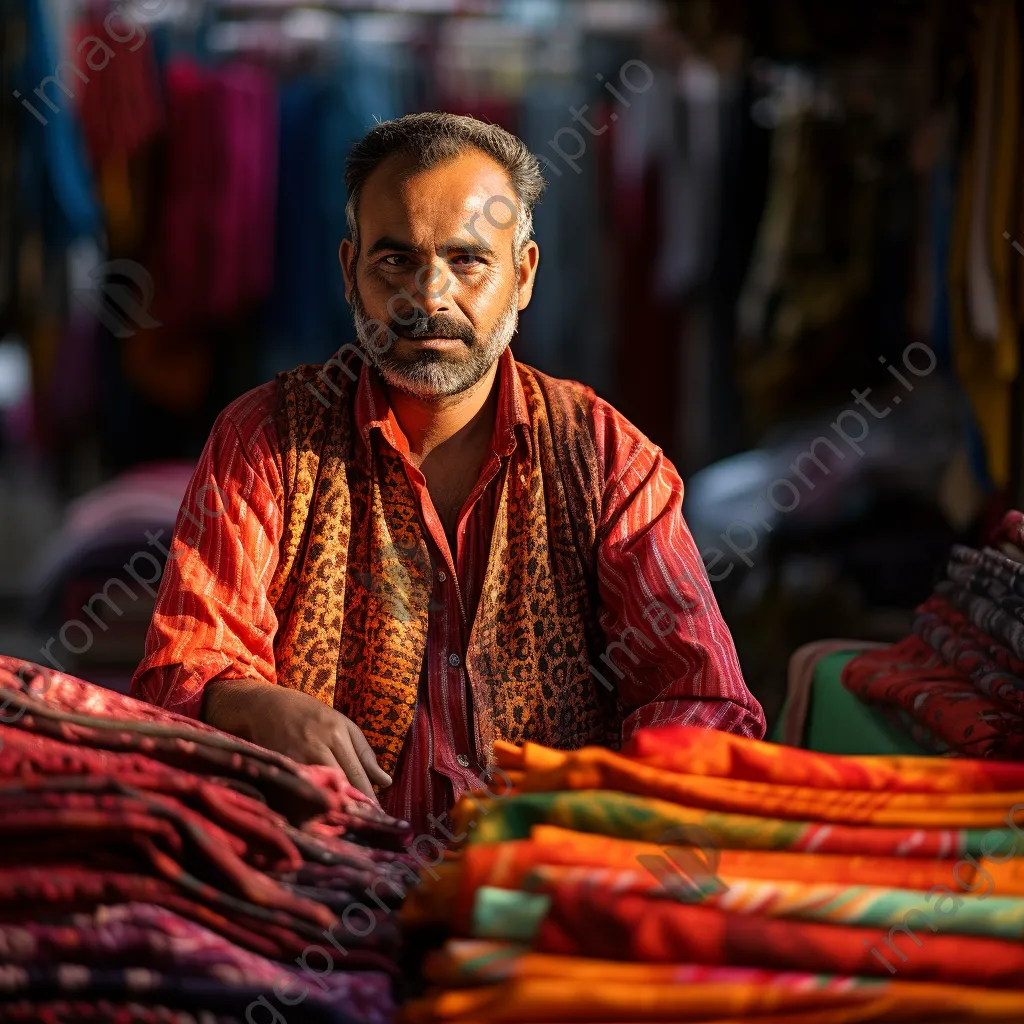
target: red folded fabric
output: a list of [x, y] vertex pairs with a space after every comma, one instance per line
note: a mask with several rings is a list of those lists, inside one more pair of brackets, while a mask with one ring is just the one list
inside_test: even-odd
[[67, 1000], [58, 1000], [42, 1003], [31, 1000], [21, 1000], [4, 1004], [4, 1020], [16, 1024], [237, 1024], [236, 1018], [203, 1013], [198, 1018], [189, 1012], [157, 1006], [145, 1006], [137, 1002], [120, 1004], [105, 1000], [94, 1002]]
[[[394, 892], [394, 885], [380, 886], [387, 864], [400, 864], [403, 884], [412, 876], [410, 855], [401, 851], [410, 827], [394, 820], [330, 769], [312, 769], [203, 725], [59, 673], [0, 656], [0, 693], [6, 724], [0, 724], [0, 818], [6, 828], [0, 850], [0, 920], [21, 922], [132, 901], [161, 905], [203, 925], [235, 944], [268, 957], [293, 961], [310, 942], [320, 942], [360, 892]], [[397, 929], [389, 908], [367, 902], [374, 927], [344, 931], [346, 969], [394, 970], [386, 954], [397, 950]], [[394, 849], [370, 849], [351, 840], [379, 840]], [[295, 825], [263, 801], [266, 796], [292, 815]]]
[[231, 832], [239, 854], [258, 868], [285, 871], [302, 865], [302, 857], [283, 829], [287, 821], [256, 798], [137, 754], [112, 752], [79, 747], [0, 724], [0, 801], [10, 794], [39, 793], [38, 800], [46, 799], [46, 792], [83, 793], [125, 792], [125, 786], [148, 793], [168, 795]]
[[972, 757], [1014, 760], [1024, 758], [1024, 718], [1007, 709], [1003, 704], [986, 696], [960, 671], [946, 664], [941, 655], [915, 634], [890, 647], [857, 655], [843, 667], [842, 684], [862, 700], [903, 709], [959, 754]]
[[183, 893], [174, 885], [162, 879], [121, 871], [101, 871], [70, 864], [51, 864], [44, 868], [24, 867], [0, 867], [0, 920], [20, 921], [41, 915], [93, 910], [97, 905], [137, 901], [164, 906], [223, 935], [242, 947], [272, 958], [291, 959], [322, 931], [285, 913], [268, 910], [240, 901], [227, 910], [210, 906], [200, 898]]
[[871, 791], [957, 793], [1012, 791], [1024, 789], [1024, 764], [967, 759], [954, 761], [902, 756], [838, 756], [756, 741], [718, 731], [684, 726], [666, 726], [638, 731], [623, 749], [622, 754], [663, 770], [719, 777], [823, 788]]
[[968, 678], [981, 692], [1017, 715], [1024, 713], [1024, 663], [1004, 644], [984, 633], [944, 599], [933, 595], [916, 610], [913, 631], [933, 649], [940, 653], [945, 662]]
[[911, 923], [917, 940], [897, 930], [891, 946], [885, 930], [764, 918], [665, 900], [555, 886], [549, 894], [552, 903], [535, 937], [532, 949], [536, 952], [655, 963], [688, 962], [717, 966], [744, 966], [827, 974], [848, 974], [889, 978], [898, 971], [901, 980], [929, 980], [1014, 989], [1024, 987], [1024, 946], [1017, 942], [955, 935], [933, 934], [923, 922]]
[[409, 831], [400, 827], [373, 802], [349, 784], [342, 770], [298, 764], [287, 757], [222, 732], [206, 724], [23, 660], [0, 655], [0, 697], [5, 705], [4, 720], [16, 729], [45, 735], [80, 746], [144, 754], [151, 759], [203, 775], [235, 780], [257, 790], [271, 806], [297, 824], [315, 815], [327, 814], [326, 825], [358, 829], [367, 834], [380, 833], [381, 839], [400, 848], [409, 837]]
[[[202, 898], [182, 891], [162, 879], [116, 870], [96, 870], [73, 864], [51, 864], [43, 868], [27, 867], [12, 868], [0, 867], [0, 921], [21, 923], [42, 916], [55, 917], [76, 912], [92, 912], [99, 906], [138, 902], [164, 907], [219, 934], [239, 946], [264, 956], [292, 963], [311, 942], [325, 943], [324, 929], [281, 911], [272, 910], [237, 900], [226, 906], [210, 906]], [[394, 975], [398, 969], [386, 951], [394, 949], [397, 938], [395, 923], [386, 911], [374, 911], [374, 928], [368, 931], [365, 947], [360, 947], [358, 938], [336, 924], [332, 933], [342, 938], [347, 952], [343, 963], [346, 970], [382, 970]]]
[[[282, 987], [281, 979], [295, 979], [295, 984], [303, 986], [310, 980], [297, 965], [278, 963], [244, 950], [214, 932], [163, 907], [150, 904], [132, 903], [97, 908], [94, 912], [68, 915], [55, 922], [0, 923], [0, 947], [4, 963], [36, 968], [72, 963], [78, 968], [136, 970], [141, 983], [155, 978], [206, 978], [271, 992], [275, 983]], [[391, 980], [385, 973], [336, 970], [321, 976], [309, 1001], [320, 995], [328, 1005], [350, 1007], [365, 1024], [387, 1024], [392, 1019]], [[18, 991], [16, 976], [10, 989], [0, 983], [0, 999]], [[79, 981], [77, 973], [69, 976], [69, 986]]]
[[1024, 512], [1016, 510], [1008, 510], [1000, 523], [993, 532], [990, 541], [993, 546], [1003, 543], [1013, 544], [1018, 548], [1024, 549]]
[[[203, 896], [213, 906], [239, 897], [259, 906], [282, 910], [300, 919], [325, 926], [333, 925], [334, 915], [319, 903], [299, 898], [265, 874], [245, 863], [241, 856], [248, 850], [244, 839], [226, 831], [173, 798], [125, 787], [124, 795], [109, 793], [101, 794], [38, 789], [0, 794], [0, 820], [4, 821], [5, 841], [0, 852], [0, 863], [11, 865], [31, 862], [23, 855], [21, 844], [49, 841], [52, 851], [44, 860], [67, 861], [65, 842], [72, 843], [81, 862], [88, 865], [88, 852], [94, 847], [124, 854], [123, 846], [130, 843], [153, 873]], [[301, 866], [301, 858], [294, 853], [289, 862], [281, 862], [284, 869]], [[189, 863], [187, 873], [180, 864]]]

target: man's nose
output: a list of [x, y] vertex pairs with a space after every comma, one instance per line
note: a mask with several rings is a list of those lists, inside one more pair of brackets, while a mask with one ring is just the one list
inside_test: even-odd
[[414, 295], [415, 303], [428, 317], [440, 312], [450, 312], [450, 306], [446, 297], [451, 284], [451, 274], [446, 262], [439, 258], [428, 264], [424, 264], [417, 270], [414, 281], [415, 286]]

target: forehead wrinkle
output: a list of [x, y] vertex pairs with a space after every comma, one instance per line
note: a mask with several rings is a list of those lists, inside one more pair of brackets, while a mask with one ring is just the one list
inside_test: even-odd
[[[371, 176], [364, 195], [375, 238], [387, 235], [405, 240], [422, 253], [442, 251], [453, 238], [478, 246], [482, 238], [493, 251], [506, 248], [498, 241], [506, 231], [513, 234], [518, 221], [519, 203], [503, 169], [484, 153], [471, 152], [426, 170], [410, 167], [408, 163], [387, 161]], [[497, 227], [487, 219], [487, 201], [499, 195], [509, 202], [491, 203], [490, 216], [501, 224], [510, 217], [509, 203], [518, 215], [507, 227]]]

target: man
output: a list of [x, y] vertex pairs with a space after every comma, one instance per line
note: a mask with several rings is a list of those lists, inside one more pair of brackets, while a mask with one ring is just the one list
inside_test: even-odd
[[540, 253], [531, 236], [532, 208], [544, 187], [537, 162], [522, 142], [502, 129], [465, 117], [429, 112], [378, 124], [351, 151], [346, 173], [350, 238], [341, 242], [340, 261], [360, 343], [320, 367], [300, 367], [234, 401], [219, 417], [184, 499], [133, 694], [307, 762], [341, 766], [352, 783], [419, 828], [433, 828], [458, 795], [486, 771], [495, 738], [563, 747], [617, 746], [639, 727], [663, 723], [696, 724], [761, 737], [763, 712], [744, 684], [734, 646], [681, 513], [683, 484], [660, 450], [585, 386], [555, 380], [515, 362], [508, 346], [531, 295]]

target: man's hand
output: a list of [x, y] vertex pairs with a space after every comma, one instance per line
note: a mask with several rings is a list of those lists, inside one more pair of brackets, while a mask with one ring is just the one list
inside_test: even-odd
[[356, 724], [314, 697], [286, 687], [253, 680], [210, 681], [206, 687], [202, 716], [206, 723], [224, 731], [286, 755], [301, 763], [318, 764], [341, 768], [353, 786], [375, 800], [372, 782], [386, 788], [393, 781], [377, 764], [372, 749]]

